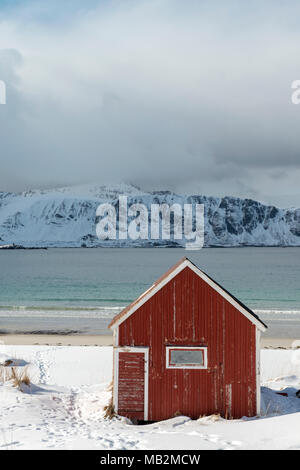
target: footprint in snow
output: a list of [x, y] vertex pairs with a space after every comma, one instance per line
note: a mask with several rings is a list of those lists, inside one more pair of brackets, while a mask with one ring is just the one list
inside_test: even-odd
[[6, 444], [4, 444], [0, 446], [1, 448], [15, 446], [19, 446], [21, 445], [20, 441], [13, 441], [13, 442]]

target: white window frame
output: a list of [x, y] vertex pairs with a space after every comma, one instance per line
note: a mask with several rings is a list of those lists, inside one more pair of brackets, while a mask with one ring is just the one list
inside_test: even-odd
[[[169, 369], [207, 369], [207, 347], [201, 346], [166, 346], [166, 368]], [[184, 364], [178, 365], [170, 364], [169, 360], [170, 358], [170, 350], [177, 350], [175, 349], [186, 350], [199, 350], [203, 351], [203, 365], [195, 364]]]

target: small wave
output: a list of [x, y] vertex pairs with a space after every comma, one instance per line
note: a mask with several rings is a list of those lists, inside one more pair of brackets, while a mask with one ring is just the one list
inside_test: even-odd
[[105, 318], [111, 318], [122, 310], [125, 306], [118, 306], [114, 307], [110, 306], [86, 307], [65, 307], [51, 306], [47, 307], [41, 306], [0, 306], [0, 318], [15, 318], [19, 317], [36, 318], [92, 318], [96, 319]]
[[258, 315], [296, 315], [300, 315], [300, 310], [291, 310], [273, 309], [255, 309], [254, 312]]
[[11, 335], [15, 334], [16, 335], [20, 334], [25, 335], [59, 335], [63, 336], [74, 335], [78, 335], [87, 334], [80, 330], [62, 329], [58, 329], [52, 330], [54, 329], [44, 330], [35, 329], [31, 330], [7, 330], [3, 329], [5, 330], [0, 330], [0, 334], [3, 335]]
[[50, 310], [59, 311], [57, 310], [64, 311], [72, 311], [72, 310], [76, 311], [81, 310], [92, 311], [101, 309], [110, 310], [118, 310], [123, 308], [128, 304], [123, 304], [125, 305], [112, 306], [108, 306], [104, 305], [100, 306], [48, 306], [42, 306], [36, 305], [32, 306], [16, 305], [11, 306], [9, 305], [0, 305], [0, 311], [3, 310], [22, 310], [20, 311], [29, 310], [43, 310], [52, 311]]
[[[111, 318], [121, 311], [126, 305], [110, 306], [39, 306], [26, 306], [22, 305], [8, 306], [2, 305], [0, 308], [0, 318], [44, 318], [42, 319], [51, 318], [71, 318], [102, 319], [107, 319]], [[291, 320], [300, 318], [300, 310], [264, 309], [255, 309], [254, 311], [258, 316], [275, 320], [279, 319]]]
[[123, 304], [123, 303], [127, 304], [131, 302], [133, 300], [126, 298], [128, 299], [118, 298], [98, 298], [100, 297], [94, 298], [61, 298], [48, 298], [44, 297], [34, 299], [38, 302], [47, 302], [51, 303], [55, 302], [60, 303], [73, 303], [75, 302], [80, 303], [78, 302], [87, 303], [94, 303], [94, 305], [98, 303], [105, 303], [112, 304], [119, 303]]

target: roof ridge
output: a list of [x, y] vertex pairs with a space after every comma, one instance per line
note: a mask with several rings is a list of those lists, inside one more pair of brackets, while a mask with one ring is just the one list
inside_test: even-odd
[[[238, 299], [226, 289], [207, 274], [203, 271], [194, 263], [188, 258], [184, 256], [160, 277], [147, 289], [113, 318], [108, 327], [108, 328], [112, 328], [119, 320], [127, 314], [143, 300], [147, 296], [154, 290], [167, 278], [178, 268], [182, 265], [187, 262], [191, 265], [208, 279], [224, 293], [236, 303], [245, 311], [251, 316], [265, 328], [267, 327], [254, 312], [242, 302]], [[210, 286], [216, 290], [214, 286]], [[247, 314], [243, 314], [248, 317]], [[250, 321], [252, 320], [248, 318]]]

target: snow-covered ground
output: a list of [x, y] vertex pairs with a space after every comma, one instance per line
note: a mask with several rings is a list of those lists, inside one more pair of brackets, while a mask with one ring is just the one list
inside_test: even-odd
[[[262, 364], [261, 370], [263, 413], [261, 418], [235, 420], [226, 421], [216, 416], [208, 417], [193, 421], [186, 417], [177, 417], [166, 421], [148, 425], [133, 425], [124, 418], [110, 421], [103, 418], [103, 407], [108, 403], [111, 393], [107, 388], [111, 381], [112, 365], [112, 347], [18, 346], [0, 345], [0, 363], [8, 359], [14, 358], [21, 369], [27, 366], [34, 385], [23, 393], [8, 383], [0, 384], [0, 449], [211, 449], [300, 449], [300, 400], [295, 394], [300, 387], [300, 350], [261, 350]], [[288, 396], [277, 395], [276, 391], [286, 392]]]

